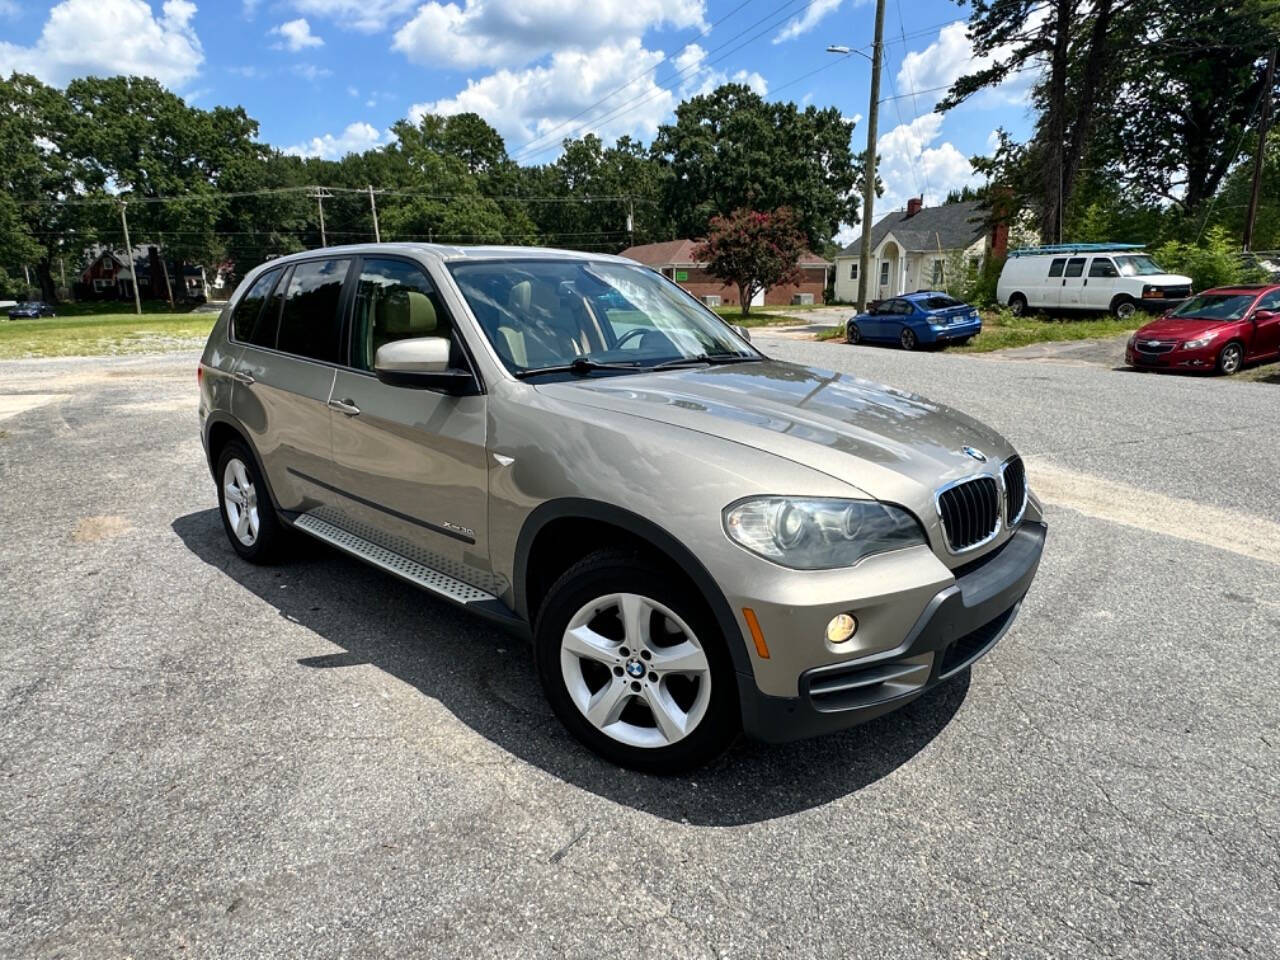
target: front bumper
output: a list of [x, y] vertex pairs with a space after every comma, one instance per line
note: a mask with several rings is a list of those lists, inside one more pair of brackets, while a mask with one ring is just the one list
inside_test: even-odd
[[1212, 370], [1216, 368], [1218, 344], [1211, 342], [1208, 346], [1186, 350], [1180, 344], [1169, 350], [1162, 353], [1151, 353], [1142, 351], [1130, 346], [1126, 347], [1125, 361], [1128, 365], [1142, 369]]
[[1044, 547], [1047, 525], [1027, 519], [999, 550], [982, 558], [932, 598], [902, 643], [889, 651], [831, 665], [811, 668], [800, 674], [798, 697], [778, 697], [761, 693], [750, 676], [739, 674], [738, 683], [744, 730], [751, 737], [770, 742], [784, 742], [823, 734], [862, 723], [905, 705], [936, 685], [957, 674], [988, 652], [1009, 628], [1035, 576]]

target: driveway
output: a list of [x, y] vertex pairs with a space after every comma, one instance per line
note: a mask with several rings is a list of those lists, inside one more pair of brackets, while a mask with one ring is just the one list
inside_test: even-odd
[[633, 774], [594, 760], [565, 735], [541, 699], [528, 648], [395, 580], [313, 544], [285, 567], [251, 568], [226, 545], [196, 431], [194, 355], [0, 363], [0, 656], [0, 827], [8, 841], [0, 866], [0, 957], [516, 956], [525, 957], [1265, 957], [1280, 943], [1280, 673], [1280, 422], [1273, 385], [1129, 375], [1100, 367], [844, 347], [756, 335], [767, 351], [916, 389], [993, 423], [1025, 452], [1052, 529], [1040, 575], [1014, 628], [973, 671], [902, 711], [841, 735], [785, 746], [741, 745], [704, 772], [670, 779]]

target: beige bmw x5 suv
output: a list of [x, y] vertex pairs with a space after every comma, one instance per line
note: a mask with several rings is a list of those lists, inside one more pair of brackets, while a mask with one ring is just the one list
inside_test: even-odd
[[771, 360], [668, 278], [619, 257], [537, 249], [378, 244], [324, 249], [271, 261], [248, 273], [214, 328], [200, 363], [200, 426], [230, 544], [250, 563], [279, 559], [294, 532], [322, 541], [530, 639], [548, 702], [574, 737], [614, 762], [654, 771], [687, 770], [719, 754], [741, 733], [776, 742], [838, 730], [898, 708], [972, 665], [1008, 630], [1037, 570], [1047, 530], [1017, 454], [1003, 438], [974, 420], [923, 398], [839, 374]]

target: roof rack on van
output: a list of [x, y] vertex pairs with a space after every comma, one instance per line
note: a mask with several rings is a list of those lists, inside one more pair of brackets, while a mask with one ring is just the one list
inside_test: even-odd
[[1113, 252], [1145, 249], [1145, 244], [1113, 243], [1080, 243], [1076, 244], [1062, 244], [1016, 249], [1008, 251], [1007, 256], [1011, 258], [1022, 256], [1061, 254]]

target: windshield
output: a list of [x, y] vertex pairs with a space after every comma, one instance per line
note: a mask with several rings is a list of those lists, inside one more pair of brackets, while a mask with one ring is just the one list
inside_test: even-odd
[[1144, 255], [1115, 256], [1115, 262], [1121, 276], [1143, 276], [1164, 274], [1166, 272], [1148, 256]]
[[1190, 298], [1172, 312], [1170, 316], [1223, 321], [1236, 321], [1243, 317], [1254, 300], [1253, 295], [1227, 294], [1202, 294]]
[[542, 259], [452, 263], [449, 269], [486, 335], [507, 368], [517, 374], [579, 362], [579, 371], [591, 363], [622, 365], [629, 370], [651, 368], [665, 362], [704, 357], [714, 360], [755, 360], [761, 357], [717, 317], [678, 286], [646, 268], [608, 262]]

